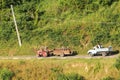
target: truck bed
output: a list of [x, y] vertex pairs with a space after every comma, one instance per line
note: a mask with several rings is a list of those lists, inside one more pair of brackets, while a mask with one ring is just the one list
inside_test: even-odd
[[110, 51], [109, 48], [100, 48], [95, 50], [98, 52], [105, 52]]

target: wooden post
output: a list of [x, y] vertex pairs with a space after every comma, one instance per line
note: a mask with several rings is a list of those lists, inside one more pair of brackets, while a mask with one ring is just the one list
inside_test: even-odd
[[20, 48], [22, 46], [20, 37], [19, 32], [18, 30], [16, 21], [14, 13], [13, 6], [11, 4], [11, 8], [13, 17], [14, 22], [17, 35]]

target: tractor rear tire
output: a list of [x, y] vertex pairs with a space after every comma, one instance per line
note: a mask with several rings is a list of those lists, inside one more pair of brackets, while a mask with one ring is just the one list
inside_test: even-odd
[[47, 52], [44, 52], [43, 55], [43, 57], [47, 57], [48, 56]]

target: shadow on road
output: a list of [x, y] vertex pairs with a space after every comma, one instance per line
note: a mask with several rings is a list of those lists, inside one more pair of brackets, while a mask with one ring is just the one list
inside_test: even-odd
[[78, 54], [78, 52], [77, 51], [73, 51], [72, 56], [74, 56]]
[[119, 53], [119, 50], [114, 50], [116, 51], [112, 51], [111, 54], [111, 55], [115, 55]]
[[65, 57], [73, 56], [78, 55], [78, 52], [77, 51], [73, 51], [72, 54], [65, 55]]

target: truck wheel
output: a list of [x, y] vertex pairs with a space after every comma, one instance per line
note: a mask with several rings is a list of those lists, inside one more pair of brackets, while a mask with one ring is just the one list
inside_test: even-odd
[[112, 56], [111, 52], [108, 52], [109, 57], [111, 54]]
[[102, 56], [106, 56], [108, 54], [106, 52], [102, 52]]
[[93, 57], [94, 55], [95, 54], [89, 53], [89, 56]]

